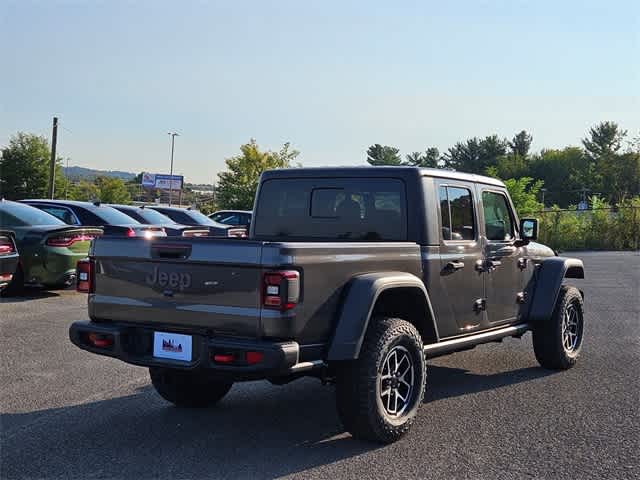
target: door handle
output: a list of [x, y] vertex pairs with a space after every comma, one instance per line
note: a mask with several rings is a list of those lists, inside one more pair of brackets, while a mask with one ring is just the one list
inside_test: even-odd
[[446, 264], [446, 268], [449, 270], [453, 270], [456, 271], [464, 268], [464, 262], [460, 261], [451, 261]]
[[497, 267], [501, 266], [502, 262], [500, 260], [492, 259], [488, 259], [486, 263], [486, 267], [488, 272], [491, 272], [497, 269]]

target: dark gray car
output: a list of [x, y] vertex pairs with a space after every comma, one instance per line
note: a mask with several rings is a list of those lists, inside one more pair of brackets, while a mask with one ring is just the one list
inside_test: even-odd
[[201, 238], [145, 242], [133, 239], [100, 238], [94, 243], [87, 269], [90, 321], [73, 323], [70, 330], [71, 340], [82, 349], [148, 367], [154, 387], [166, 399], [180, 406], [209, 406], [220, 400], [236, 381], [266, 379], [279, 385], [308, 375], [336, 385], [337, 411], [345, 427], [356, 437], [384, 442], [394, 442], [408, 431], [424, 398], [427, 359], [532, 332], [535, 356], [544, 368], [564, 370], [574, 365], [581, 351], [584, 321], [582, 292], [564, 283], [565, 279], [584, 278], [582, 261], [558, 257], [548, 248], [536, 242], [537, 220], [519, 219], [503, 183], [491, 178], [442, 170], [403, 167], [280, 169], [262, 174], [248, 240]]

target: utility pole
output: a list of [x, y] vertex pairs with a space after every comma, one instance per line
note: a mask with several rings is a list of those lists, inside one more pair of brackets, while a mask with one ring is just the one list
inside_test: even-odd
[[173, 205], [172, 204], [172, 200], [173, 172], [174, 148], [175, 137], [180, 135], [179, 134], [175, 132], [168, 132], [168, 135], [171, 136], [171, 151], [170, 174], [170, 179], [169, 202], [169, 206]]
[[49, 198], [53, 199], [54, 197], [55, 172], [56, 160], [57, 133], [58, 123], [58, 118], [53, 116], [52, 144], [51, 145], [50, 173], [49, 178], [48, 194]]

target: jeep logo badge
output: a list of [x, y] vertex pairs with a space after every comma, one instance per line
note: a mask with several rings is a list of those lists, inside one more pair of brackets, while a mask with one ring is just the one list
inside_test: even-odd
[[182, 291], [191, 286], [191, 274], [187, 273], [167, 272], [160, 270], [156, 265], [151, 273], [148, 274], [145, 278], [145, 283], [153, 287], [153, 286], [168, 287]]

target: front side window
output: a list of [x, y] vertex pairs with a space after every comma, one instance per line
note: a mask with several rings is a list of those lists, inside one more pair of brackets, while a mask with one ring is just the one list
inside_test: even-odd
[[441, 214], [442, 230], [442, 236], [444, 240], [474, 240], [476, 236], [474, 218], [472, 194], [470, 190], [464, 187], [442, 186], [439, 189], [439, 197]]
[[503, 194], [489, 191], [482, 192], [483, 209], [485, 221], [485, 231], [488, 240], [501, 241], [509, 241], [515, 239], [513, 218], [506, 198]]

